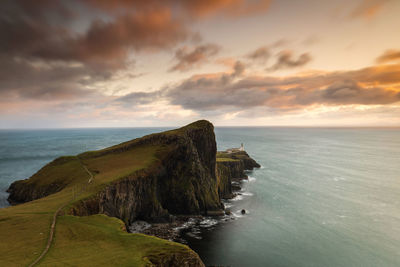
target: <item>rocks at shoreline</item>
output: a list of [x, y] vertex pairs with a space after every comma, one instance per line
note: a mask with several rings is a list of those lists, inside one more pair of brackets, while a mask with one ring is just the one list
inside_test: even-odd
[[[216, 176], [218, 180], [218, 184], [220, 185], [219, 192], [221, 199], [231, 199], [240, 194], [242, 194], [238, 192], [242, 189], [241, 185], [242, 181], [248, 179], [248, 177], [245, 172], [261, 166], [251, 158], [245, 151], [231, 152], [224, 151], [222, 152], [217, 152], [216, 165]], [[194, 225], [200, 221], [204, 220], [205, 216], [174, 216], [173, 221], [169, 222], [148, 224], [146, 225], [151, 225], [142, 230], [132, 232], [139, 232], [145, 234], [150, 235], [169, 240], [183, 243], [185, 242], [181, 237], [181, 230], [189, 228], [192, 226], [184, 226], [190, 222], [189, 224]], [[208, 211], [206, 215], [209, 216], [219, 217], [226, 216], [233, 216], [230, 210], [224, 208], [224, 211], [221, 210], [217, 211]], [[241, 214], [246, 214], [246, 210], [241, 210]], [[137, 230], [139, 228], [135, 227], [133, 228]]]
[[[122, 220], [131, 232], [137, 232], [179, 242], [180, 231], [193, 223], [194, 227], [210, 227], [202, 223], [208, 219], [203, 216], [212, 216], [219, 217], [231, 214], [229, 210], [224, 211], [223, 200], [234, 198], [241, 189], [241, 181], [248, 178], [245, 172], [261, 166], [244, 151], [227, 151], [217, 152], [213, 125], [205, 120], [198, 121], [178, 129], [150, 135], [97, 151], [90, 151], [74, 156], [60, 157], [49, 163], [28, 179], [16, 181], [9, 187], [9, 202], [13, 204], [26, 202], [42, 198], [63, 191], [72, 198], [67, 200], [70, 204], [62, 213], [77, 216], [85, 216], [97, 214], [104, 214]], [[203, 266], [198, 256], [194, 257], [195, 252], [188, 250], [186, 254], [176, 257], [172, 254], [158, 256], [149, 260], [157, 266], [187, 266], [182, 264], [190, 256], [193, 263], [189, 266]], [[85, 197], [75, 199], [77, 192], [85, 192]], [[92, 174], [93, 182], [88, 184], [88, 173]]]

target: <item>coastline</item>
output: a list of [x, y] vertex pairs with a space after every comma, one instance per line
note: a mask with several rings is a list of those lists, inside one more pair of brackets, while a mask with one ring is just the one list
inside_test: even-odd
[[[182, 233], [196, 238], [201, 228], [208, 228], [217, 224], [219, 218], [232, 219], [234, 215], [221, 203], [225, 199], [231, 199], [243, 193], [238, 192], [240, 181], [247, 178], [245, 171], [260, 167], [245, 151], [243, 147], [217, 152], [213, 125], [205, 120], [192, 123], [181, 128], [160, 133], [152, 134], [96, 151], [89, 151], [73, 156], [62, 156], [50, 162], [28, 179], [14, 181], [8, 189], [9, 195], [8, 199], [11, 204], [21, 203], [3, 211], [9, 216], [2, 224], [7, 224], [9, 220], [17, 220], [13, 213], [33, 207], [44, 211], [58, 209], [54, 216], [59, 218], [62, 223], [57, 223], [58, 227], [51, 226], [52, 232], [62, 228], [67, 229], [84, 228], [93, 223], [102, 229], [85, 231], [80, 237], [95, 235], [89, 238], [93, 242], [104, 237], [94, 234], [102, 230], [105, 236], [111, 234], [105, 230], [111, 224], [118, 237], [114, 241], [123, 247], [122, 232], [132, 236], [129, 243], [133, 246], [146, 247], [145, 243], [151, 243], [152, 249], [138, 250], [134, 256], [126, 254], [127, 259], [159, 264], [168, 262], [172, 266], [187, 266], [188, 260], [197, 266], [204, 266], [199, 256], [185, 244]], [[86, 248], [73, 245], [78, 241], [71, 237], [68, 229], [62, 237], [57, 233], [58, 238], [52, 245], [52, 234], [44, 239], [49, 240], [46, 250], [61, 252], [59, 247], [60, 241], [69, 244], [72, 251]], [[28, 228], [15, 225], [16, 237], [23, 237]], [[38, 222], [42, 232], [47, 231], [46, 218], [42, 216]], [[92, 258], [98, 261], [106, 260], [103, 256]], [[162, 249], [164, 242], [169, 242], [166, 251]], [[26, 221], [37, 213], [28, 213]], [[145, 242], [135, 241], [140, 236]], [[146, 257], [140, 256], [142, 250], [146, 253]], [[88, 181], [87, 174], [93, 174]], [[40, 250], [39, 246], [30, 249]], [[17, 242], [24, 243], [23, 238]], [[145, 221], [152, 222], [151, 226]], [[76, 195], [76, 191], [83, 194]], [[54, 198], [58, 201], [49, 201]]]
[[153, 236], [187, 245], [190, 243], [188, 238], [201, 240], [203, 231], [213, 231], [219, 224], [228, 223], [241, 218], [250, 214], [248, 209], [244, 215], [241, 211], [243, 210], [240, 206], [240, 202], [246, 197], [253, 197], [252, 193], [246, 190], [245, 183], [256, 182], [256, 178], [250, 176], [254, 170], [245, 170], [246, 177], [232, 179], [233, 196], [231, 198], [222, 200], [225, 214], [216, 216], [204, 216], [200, 215], [192, 216], [188, 215], [174, 216], [170, 222], [161, 222], [151, 223], [144, 221], [136, 221], [134, 224], [127, 226], [127, 230], [132, 233], [140, 233]]

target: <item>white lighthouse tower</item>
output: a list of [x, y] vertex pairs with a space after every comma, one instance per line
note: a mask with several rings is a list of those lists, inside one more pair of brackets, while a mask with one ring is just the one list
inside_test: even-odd
[[244, 151], [244, 146], [242, 142], [241, 144], [241, 148], [240, 146], [239, 151]]

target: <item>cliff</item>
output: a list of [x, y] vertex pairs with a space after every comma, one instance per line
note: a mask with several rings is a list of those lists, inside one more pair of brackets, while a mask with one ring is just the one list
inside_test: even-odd
[[248, 178], [244, 171], [248, 170], [252, 170], [261, 166], [244, 151], [229, 152], [225, 151], [217, 152], [216, 163], [216, 172], [218, 183], [218, 191], [221, 198], [228, 199], [233, 197], [234, 195], [233, 191], [240, 189], [240, 187], [232, 185], [232, 182], [242, 180]]
[[[168, 220], [170, 214], [199, 214], [204, 215], [222, 210], [221, 201], [218, 192], [218, 183], [215, 173], [216, 149], [215, 137], [212, 124], [206, 121], [198, 121], [179, 129], [151, 135], [120, 144], [103, 150], [83, 153], [75, 157], [62, 157], [47, 165], [28, 180], [16, 181], [9, 188], [9, 202], [25, 202], [44, 197], [59, 191], [75, 181], [76, 172], [82, 174], [82, 165], [86, 166], [97, 177], [110, 173], [111, 164], [124, 158], [127, 153], [139, 153], [143, 150], [152, 150], [154, 159], [146, 166], [125, 174], [117, 176], [96, 192], [85, 198], [75, 202], [71, 207], [69, 212], [74, 215], [88, 215], [100, 213], [119, 218], [128, 224], [138, 219], [147, 220]], [[114, 166], [114, 170], [125, 168], [131, 163], [127, 162], [121, 166]]]
[[[233, 197], [232, 180], [246, 177], [244, 170], [260, 166], [245, 153], [217, 153], [213, 125], [206, 121], [198, 121], [179, 129], [153, 134], [116, 145], [102, 150], [85, 152], [76, 156], [61, 157], [48, 164], [36, 173], [31, 178], [14, 182], [8, 190], [10, 203], [26, 203], [7, 209], [6, 216], [10, 222], [17, 219], [14, 213], [29, 214], [24, 222], [35, 221], [35, 225], [14, 224], [15, 230], [11, 231], [13, 236], [21, 236], [20, 240], [14, 244], [24, 244], [25, 236], [35, 240], [36, 236], [30, 236], [32, 228], [41, 227], [33, 232], [44, 231], [51, 215], [60, 207], [63, 220], [56, 225], [66, 228], [64, 236], [58, 232], [56, 242], [63, 242], [63, 251], [69, 244], [72, 251], [92, 248], [87, 246], [77, 247], [77, 236], [93, 235], [83, 240], [108, 240], [109, 229], [114, 229], [116, 225], [103, 228], [111, 217], [118, 218], [128, 225], [137, 220], [154, 221], [170, 221], [173, 215], [215, 215], [224, 214], [221, 199]], [[144, 236], [140, 246], [136, 249], [141, 261], [145, 260], [148, 265], [161, 266], [204, 266], [196, 253], [184, 246], [178, 249], [176, 243], [168, 243], [169, 248], [160, 255], [156, 252], [163, 246], [163, 242]], [[148, 253], [143, 252], [146, 242], [150, 242], [155, 249]], [[79, 227], [87, 229], [80, 234], [71, 236]], [[124, 243], [113, 239], [117, 248]], [[138, 245], [129, 237], [133, 247]], [[99, 217], [95, 214], [104, 214], [109, 216]], [[83, 220], [75, 221], [75, 218], [88, 218]], [[93, 255], [93, 261], [101, 256]], [[96, 234], [104, 231], [104, 236]], [[39, 253], [28, 251], [32, 255]], [[54, 255], [58, 250], [56, 245]], [[6, 221], [0, 221], [0, 225]]]

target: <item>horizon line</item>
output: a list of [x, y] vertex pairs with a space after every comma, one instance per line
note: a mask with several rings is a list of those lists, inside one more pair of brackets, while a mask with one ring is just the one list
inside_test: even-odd
[[[239, 125], [241, 126], [233, 125], [214, 125], [215, 128], [400, 128], [400, 125], [358, 125], [354, 126], [346, 125]], [[153, 129], [160, 128], [180, 128], [186, 126], [187, 124], [179, 126], [105, 126], [83, 127], [38, 127], [32, 128], [34, 127], [18, 128], [20, 127], [12, 128], [0, 128], [0, 131], [5, 130], [63, 130], [86, 129], [134, 129], [155, 128]]]

